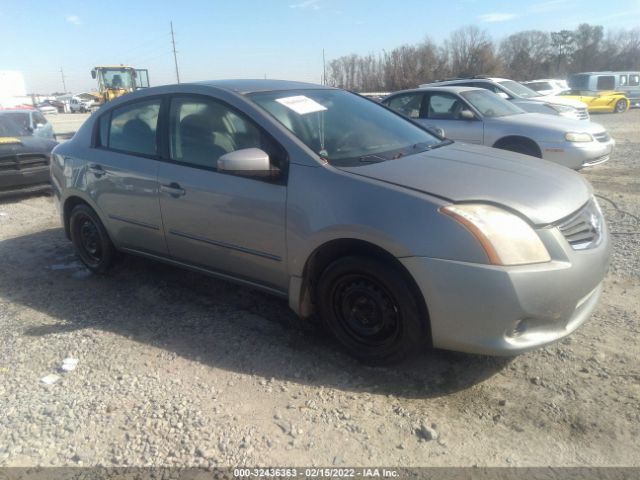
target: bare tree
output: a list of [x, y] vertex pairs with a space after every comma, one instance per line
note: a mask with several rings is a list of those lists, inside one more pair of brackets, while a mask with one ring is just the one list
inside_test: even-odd
[[640, 69], [640, 28], [607, 33], [606, 38], [603, 27], [581, 24], [575, 31], [565, 30], [550, 33], [534, 30], [512, 34], [502, 41], [497, 55], [494, 43], [487, 33], [474, 26], [468, 26], [452, 32], [449, 38], [439, 46], [427, 38], [421, 44], [401, 46], [377, 55], [373, 54], [362, 56], [352, 54], [330, 61], [328, 67], [328, 81], [330, 85], [357, 91], [389, 91], [415, 87], [420, 84], [452, 76], [465, 76], [481, 74], [505, 74], [514, 79], [523, 80], [551, 76], [563, 77], [569, 72], [596, 70], [627, 70]]
[[506, 74], [511, 78], [522, 80], [544, 77], [549, 75], [551, 68], [552, 58], [553, 54], [551, 44], [551, 39], [549, 34], [545, 32], [534, 30], [516, 33], [511, 35], [501, 42], [500, 49], [500, 56], [504, 64]]
[[500, 63], [495, 54], [495, 50], [493, 42], [487, 33], [472, 25], [464, 27], [453, 32], [447, 42], [451, 61], [451, 70], [454, 75], [463, 76], [473, 75], [478, 73], [491, 74], [500, 72]]
[[591, 70], [599, 70], [607, 65], [607, 59], [602, 58], [601, 54], [601, 50], [604, 33], [602, 26], [593, 26], [586, 24], [580, 24], [573, 34], [575, 48], [572, 54], [570, 66], [571, 71], [576, 72]]
[[560, 31], [551, 33], [551, 41], [555, 51], [555, 74], [563, 76], [567, 74], [569, 59], [575, 49], [575, 41], [573, 32], [566, 30], [562, 30]]

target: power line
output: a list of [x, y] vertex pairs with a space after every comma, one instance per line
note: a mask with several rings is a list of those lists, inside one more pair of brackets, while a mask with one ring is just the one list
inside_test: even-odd
[[172, 21], [170, 22], [171, 32], [171, 36], [173, 49], [173, 53], [176, 72], [177, 83], [179, 84], [180, 82], [178, 66], [177, 59], [175, 44], [174, 34]]

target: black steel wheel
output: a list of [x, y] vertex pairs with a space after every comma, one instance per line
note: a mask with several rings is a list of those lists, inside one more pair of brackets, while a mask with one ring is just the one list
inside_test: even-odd
[[400, 360], [415, 350], [425, 339], [423, 324], [420, 318], [418, 302], [403, 275], [397, 268], [388, 266], [377, 260], [361, 257], [347, 257], [336, 261], [327, 267], [321, 276], [316, 293], [318, 308], [321, 317], [329, 330], [348, 351], [352, 355], [368, 363], [390, 363]]
[[104, 226], [94, 211], [88, 205], [78, 205], [72, 210], [69, 221], [70, 235], [77, 254], [86, 267], [96, 273], [102, 273], [106, 272], [113, 262], [115, 252], [113, 246]]
[[616, 102], [615, 107], [615, 113], [622, 113], [626, 111], [627, 107], [627, 100], [623, 99], [621, 99]]

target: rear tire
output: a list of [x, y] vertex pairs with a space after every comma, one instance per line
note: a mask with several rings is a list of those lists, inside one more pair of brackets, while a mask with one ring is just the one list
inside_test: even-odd
[[628, 107], [628, 105], [627, 100], [623, 99], [621, 99], [616, 102], [615, 107], [615, 113], [622, 113], [626, 111]]
[[412, 293], [412, 289], [400, 270], [375, 259], [351, 256], [337, 260], [328, 266], [322, 274], [318, 283], [316, 293], [316, 301], [320, 315], [326, 327], [351, 355], [368, 364], [388, 364], [400, 361], [415, 351], [418, 347], [426, 345], [423, 325], [417, 300]]
[[106, 272], [112, 266], [115, 256], [115, 250], [106, 230], [98, 216], [89, 206], [81, 204], [74, 207], [71, 213], [69, 221], [70, 233], [71, 239], [77, 254], [86, 267], [93, 272], [101, 274]]

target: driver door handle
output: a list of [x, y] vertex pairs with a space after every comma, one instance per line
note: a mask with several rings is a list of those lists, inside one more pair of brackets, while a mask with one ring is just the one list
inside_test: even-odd
[[175, 182], [171, 182], [170, 184], [162, 184], [160, 187], [160, 192], [166, 193], [175, 198], [186, 195], [185, 189], [181, 188], [179, 184]]

